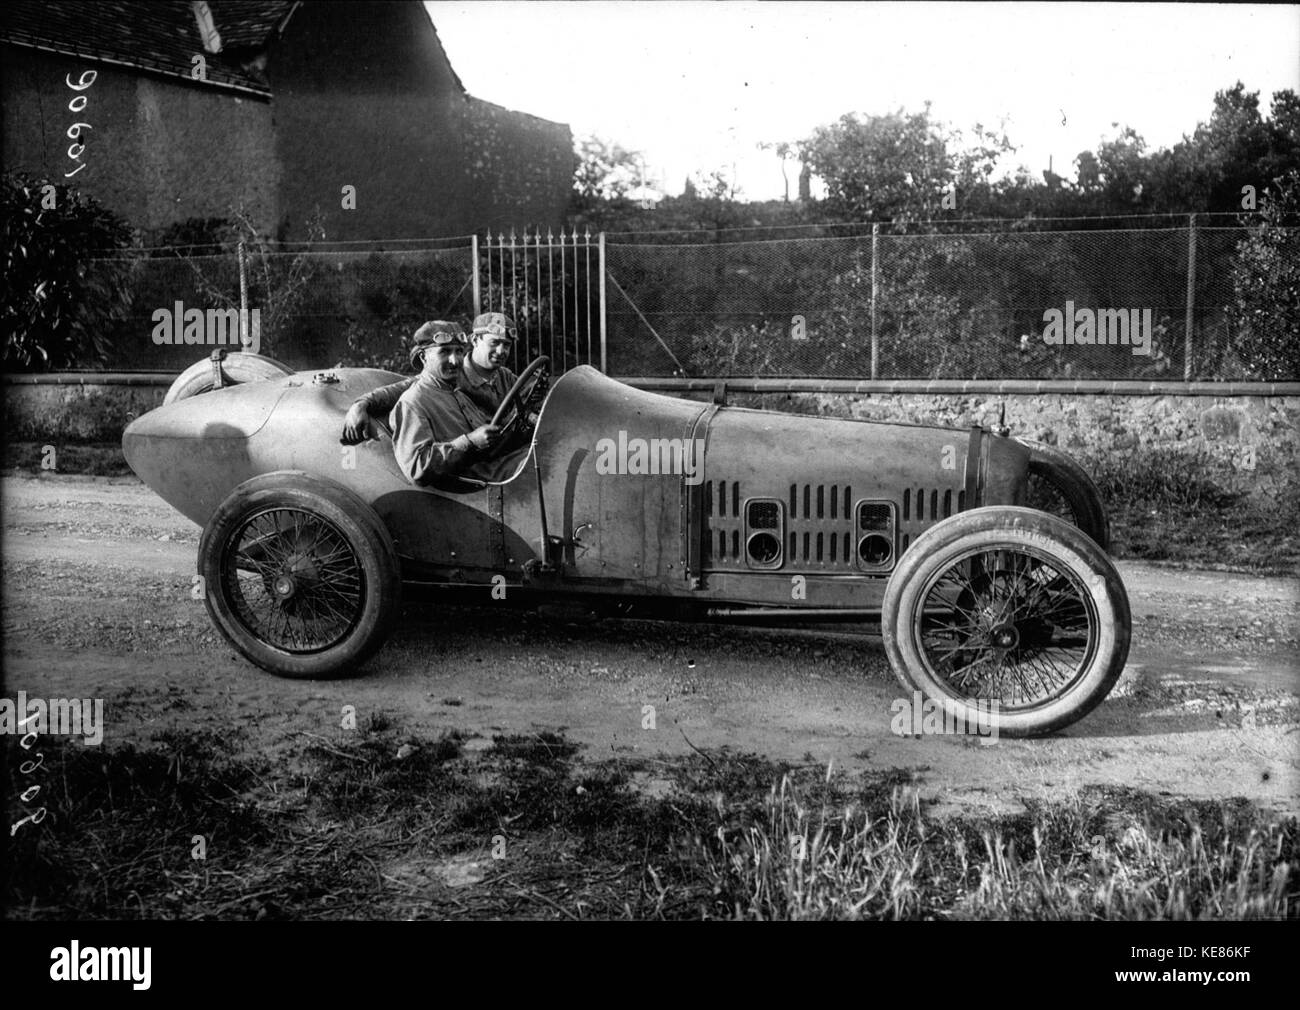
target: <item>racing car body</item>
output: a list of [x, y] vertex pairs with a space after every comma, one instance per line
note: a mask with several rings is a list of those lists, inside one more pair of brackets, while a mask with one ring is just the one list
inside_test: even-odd
[[[339, 445], [343, 416], [356, 396], [400, 377], [374, 368], [284, 374], [176, 400], [133, 421], [122, 438], [127, 461], [145, 483], [204, 530], [198, 565], [213, 621], [246, 657], [287, 676], [328, 676], [352, 670], [383, 645], [404, 592], [416, 586], [459, 591], [467, 600], [575, 601], [618, 614], [783, 622], [878, 621], [897, 675], [951, 706], [998, 698], [1004, 733], [1041, 732], [1071, 722], [1101, 700], [1119, 675], [1127, 651], [1129, 613], [1123, 587], [1106, 554], [1105, 513], [1087, 475], [1063, 454], [989, 431], [792, 415], [670, 397], [632, 388], [583, 365], [560, 376], [540, 403], [536, 426], [509, 477], [494, 483], [457, 476], [423, 488], [405, 480], [387, 435], [354, 447]], [[1024, 505], [1047, 490], [1057, 516]]]

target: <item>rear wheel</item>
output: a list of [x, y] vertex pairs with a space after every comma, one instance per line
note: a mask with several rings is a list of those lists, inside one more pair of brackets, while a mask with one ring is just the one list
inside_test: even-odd
[[212, 358], [206, 358], [190, 366], [173, 382], [164, 398], [163, 405], [212, 391], [220, 386], [236, 385], [294, 374], [293, 370], [275, 359], [248, 352], [227, 353], [220, 362], [221, 378], [219, 384]]
[[1123, 671], [1129, 647], [1131, 620], [1127, 596], [1120, 577], [1103, 551], [1076, 527], [1030, 508], [985, 506], [944, 520], [917, 538], [892, 575], [883, 602], [882, 632], [890, 663], [901, 683], [963, 716], [967, 727], [989, 717], [1002, 735], [1027, 736], [1055, 731], [1083, 717], [1106, 697]]
[[398, 614], [401, 592], [400, 567], [393, 543], [380, 519], [366, 503], [348, 489], [295, 472], [279, 472], [254, 478], [235, 489], [213, 516], [204, 531], [199, 550], [199, 568], [205, 582], [207, 608], [214, 623], [232, 645], [249, 660], [272, 673], [291, 678], [329, 677], [349, 673], [382, 647]]
[[1110, 543], [1108, 522], [1099, 490], [1086, 471], [1067, 453], [1045, 443], [1022, 439], [1021, 443], [1030, 450], [1028, 491], [1025, 506], [1055, 515], [1084, 531], [1104, 551], [1109, 551]]

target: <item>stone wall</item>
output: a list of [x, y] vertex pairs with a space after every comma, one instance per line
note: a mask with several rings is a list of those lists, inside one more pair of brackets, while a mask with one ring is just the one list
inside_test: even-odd
[[36, 442], [53, 444], [120, 441], [122, 432], [131, 419], [162, 404], [168, 385], [129, 385], [21, 384], [5, 383], [4, 388], [4, 435], [10, 442]]

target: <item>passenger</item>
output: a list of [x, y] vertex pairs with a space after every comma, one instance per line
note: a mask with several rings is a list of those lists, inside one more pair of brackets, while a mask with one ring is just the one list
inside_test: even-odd
[[[516, 380], [516, 375], [504, 365], [513, 352], [516, 331], [513, 321], [503, 313], [489, 312], [477, 316], [474, 321], [471, 353], [465, 359], [457, 386], [469, 396], [489, 418], [493, 416]], [[414, 383], [415, 379], [406, 379], [381, 387], [366, 394], [353, 403], [344, 419], [343, 444], [356, 444], [373, 436], [370, 420], [387, 416], [401, 395]], [[422, 341], [435, 332], [453, 332], [463, 334], [457, 324], [445, 321], [427, 322], [417, 333], [412, 349], [412, 365], [417, 366], [416, 351], [422, 351]], [[535, 425], [537, 418], [531, 411], [527, 416], [527, 425]]]
[[391, 413], [394, 455], [399, 466], [409, 481], [417, 485], [433, 484], [443, 477], [467, 476], [489, 481], [506, 479], [517, 467], [519, 454], [497, 458], [492, 450], [499, 445], [501, 431], [457, 384], [466, 350], [464, 335], [444, 329], [428, 332], [425, 325], [417, 336], [425, 339], [421, 373], [400, 397]]

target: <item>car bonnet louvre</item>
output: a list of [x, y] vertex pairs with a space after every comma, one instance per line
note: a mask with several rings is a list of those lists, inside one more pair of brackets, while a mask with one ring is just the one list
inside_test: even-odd
[[738, 481], [713, 480], [705, 482], [704, 528], [702, 562], [707, 570], [753, 570], [743, 553], [743, 533], [758, 530], [770, 531], [779, 538], [783, 551], [781, 570], [815, 570], [850, 573], [858, 571], [854, 553], [854, 503], [852, 483], [838, 480], [820, 484], [798, 482], [756, 496]]

